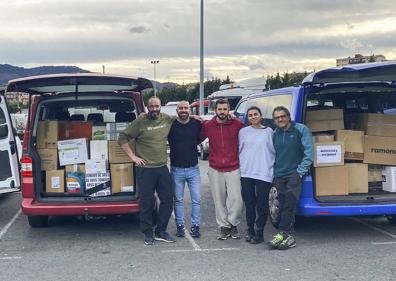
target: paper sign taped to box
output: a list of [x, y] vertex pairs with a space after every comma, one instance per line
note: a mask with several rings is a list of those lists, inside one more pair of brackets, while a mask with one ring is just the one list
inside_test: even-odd
[[317, 167], [324, 166], [328, 166], [343, 165], [344, 163], [344, 146], [342, 142], [330, 142], [328, 143], [316, 143], [314, 144], [315, 148], [315, 153], [314, 166]]

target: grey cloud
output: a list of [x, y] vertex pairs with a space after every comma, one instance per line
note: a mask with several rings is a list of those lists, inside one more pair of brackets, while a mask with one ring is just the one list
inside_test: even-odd
[[138, 34], [147, 33], [151, 30], [150, 29], [144, 26], [134, 26], [129, 29], [129, 32], [133, 34]]

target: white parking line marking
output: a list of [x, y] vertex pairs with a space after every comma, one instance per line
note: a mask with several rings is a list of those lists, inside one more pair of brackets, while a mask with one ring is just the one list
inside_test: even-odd
[[160, 252], [165, 253], [174, 253], [191, 252], [207, 252], [224, 251], [237, 251], [241, 249], [239, 248], [219, 248], [205, 249], [199, 248], [201, 249], [189, 249], [171, 250], [164, 250]]
[[376, 245], [389, 245], [396, 244], [396, 242], [371, 242], [371, 244]]
[[[360, 220], [356, 218], [351, 218], [352, 220], [368, 227], [369, 228], [378, 232], [386, 235], [394, 239], [396, 239], [396, 235], [393, 234], [382, 229], [372, 225], [366, 222]], [[392, 242], [392, 243], [396, 243], [396, 242]]]
[[21, 214], [21, 209], [18, 210], [18, 211], [10, 221], [1, 229], [0, 234], [0, 242], [2, 238], [5, 235], [8, 230], [16, 220]]
[[22, 259], [22, 257], [16, 256], [12, 257], [0, 257], [0, 260], [15, 260]]

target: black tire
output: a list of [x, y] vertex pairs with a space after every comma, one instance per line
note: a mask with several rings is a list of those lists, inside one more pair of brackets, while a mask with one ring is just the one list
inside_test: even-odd
[[273, 226], [276, 228], [278, 227], [280, 220], [280, 212], [278, 196], [277, 188], [274, 186], [272, 186], [270, 190], [269, 199], [269, 218]]
[[391, 215], [387, 216], [387, 218], [388, 222], [392, 224], [396, 224], [396, 215]]
[[200, 147], [200, 159], [203, 160], [208, 160], [208, 153], [205, 152], [202, 145]]
[[48, 226], [48, 216], [28, 216], [28, 221], [30, 226], [34, 228], [37, 228], [44, 227]]

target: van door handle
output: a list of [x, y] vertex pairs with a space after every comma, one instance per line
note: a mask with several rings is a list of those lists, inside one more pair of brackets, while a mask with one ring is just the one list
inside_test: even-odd
[[16, 150], [16, 146], [14, 141], [10, 141], [9, 143], [10, 147], [11, 155], [15, 154]]

